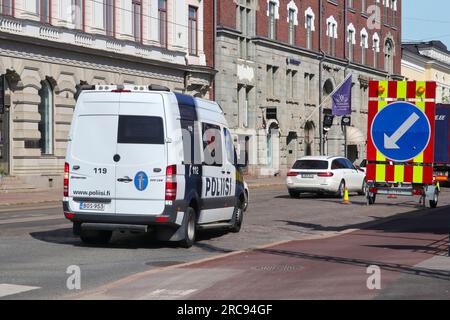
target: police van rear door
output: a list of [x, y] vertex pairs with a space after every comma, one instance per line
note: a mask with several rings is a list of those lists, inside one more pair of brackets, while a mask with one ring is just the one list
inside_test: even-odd
[[119, 104], [118, 95], [107, 92], [90, 92], [82, 95], [76, 107], [76, 117], [73, 122], [70, 135], [67, 161], [69, 165], [69, 207], [74, 211], [92, 213], [115, 213], [115, 166], [114, 157], [116, 153], [117, 131]]
[[165, 139], [165, 118], [164, 103], [162, 95], [158, 93], [123, 92], [121, 96], [118, 124], [117, 145], [117, 153], [120, 157], [116, 169], [116, 214], [152, 214], [157, 215], [163, 212], [165, 204], [165, 178], [167, 163], [167, 153]]

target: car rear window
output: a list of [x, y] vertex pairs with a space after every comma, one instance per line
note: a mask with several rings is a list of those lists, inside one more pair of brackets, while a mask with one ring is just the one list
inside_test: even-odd
[[163, 121], [161, 117], [143, 116], [119, 116], [118, 137], [118, 143], [129, 144], [164, 144], [164, 132]]
[[327, 161], [313, 160], [300, 160], [296, 161], [292, 169], [309, 170], [324, 170], [328, 169], [328, 163]]

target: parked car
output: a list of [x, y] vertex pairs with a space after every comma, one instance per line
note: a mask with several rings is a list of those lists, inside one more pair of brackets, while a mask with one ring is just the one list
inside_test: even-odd
[[361, 161], [361, 163], [356, 167], [362, 171], [362, 172], [366, 173], [367, 167], [367, 160], [365, 159]]
[[365, 194], [366, 185], [365, 173], [354, 166], [351, 161], [343, 157], [331, 157], [321, 156], [319, 157], [304, 157], [297, 160], [287, 175], [287, 187], [291, 197], [298, 197], [301, 193], [332, 194], [343, 198], [346, 187], [350, 192], [357, 192], [360, 194]]

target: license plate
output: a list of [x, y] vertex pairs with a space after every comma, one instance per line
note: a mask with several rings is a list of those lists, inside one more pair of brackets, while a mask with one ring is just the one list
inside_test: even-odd
[[81, 202], [80, 205], [80, 210], [87, 210], [100, 211], [104, 211], [105, 209], [105, 204], [103, 203], [95, 203], [85, 202]]
[[302, 178], [307, 179], [313, 179], [314, 177], [314, 175], [312, 174], [302, 174]]

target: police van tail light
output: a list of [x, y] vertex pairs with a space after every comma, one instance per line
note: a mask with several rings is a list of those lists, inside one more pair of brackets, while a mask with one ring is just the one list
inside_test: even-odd
[[64, 172], [64, 178], [63, 183], [64, 189], [64, 197], [68, 197], [69, 183], [69, 164], [67, 163], [65, 163]]
[[176, 165], [172, 165], [167, 167], [166, 172], [166, 181], [165, 196], [165, 200], [167, 200], [171, 201], [176, 199], [177, 185], [177, 181], [176, 177], [177, 173], [177, 169]]

